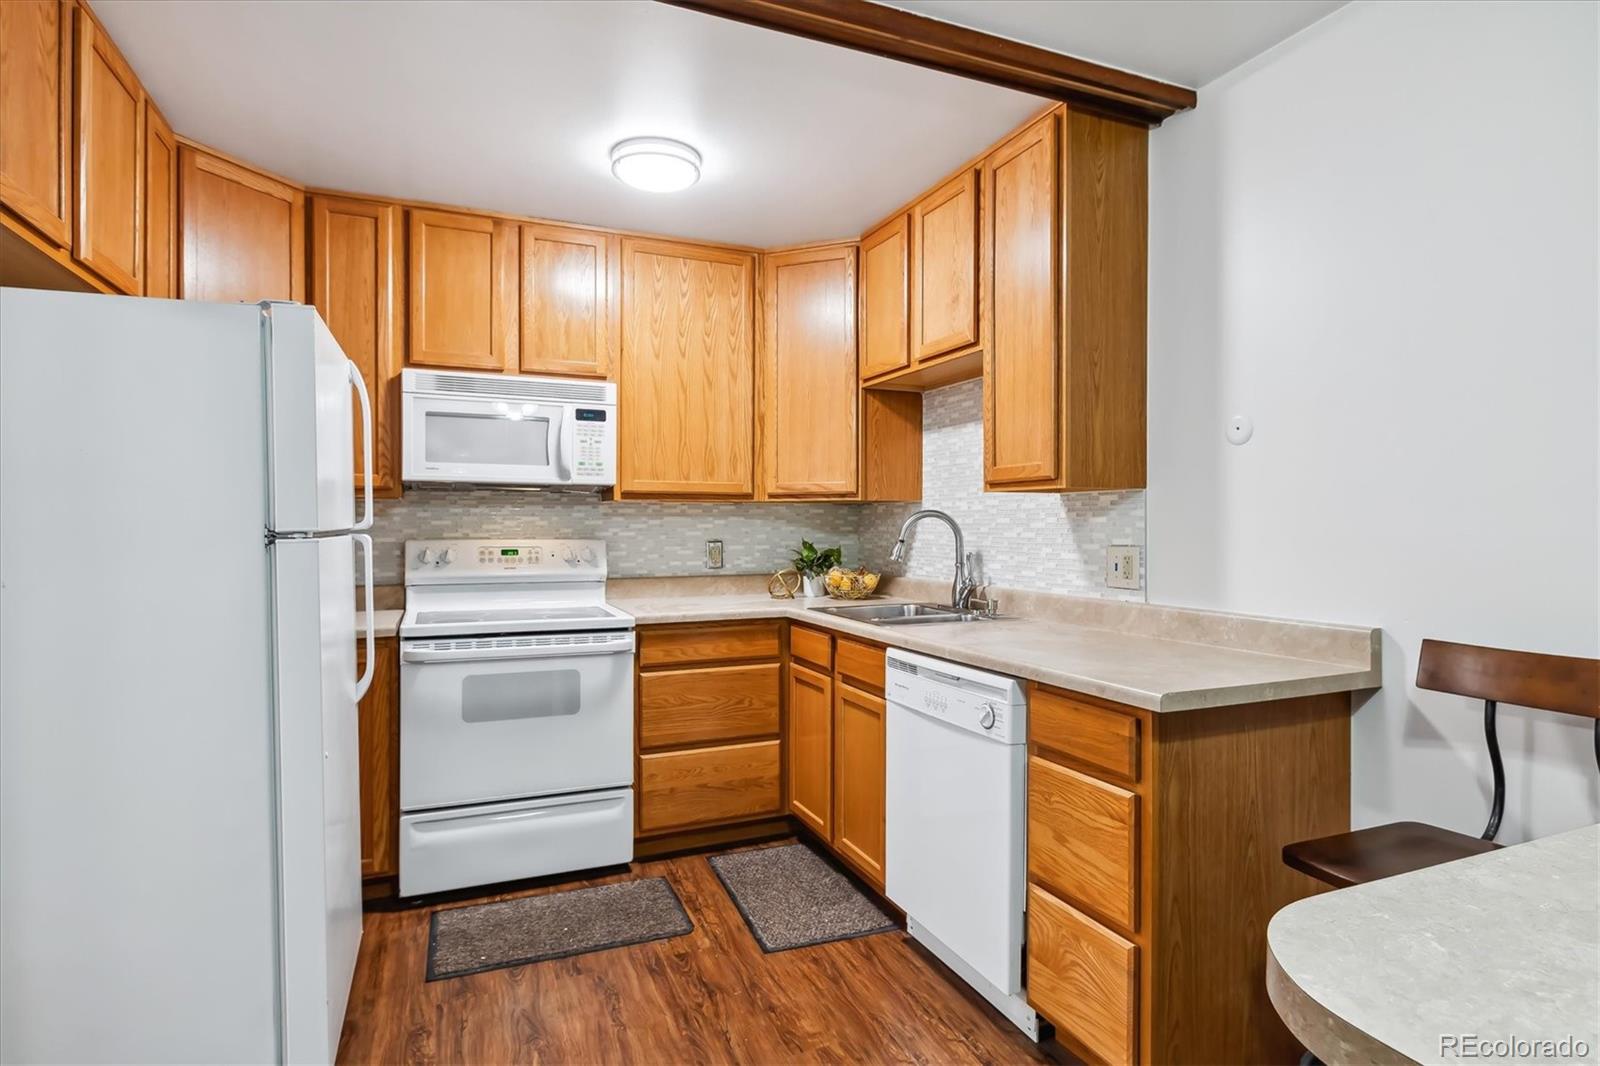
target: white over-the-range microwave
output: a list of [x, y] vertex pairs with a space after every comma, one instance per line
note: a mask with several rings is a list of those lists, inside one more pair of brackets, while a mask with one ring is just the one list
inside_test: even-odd
[[402, 480], [406, 482], [448, 482], [550, 487], [606, 487], [616, 484], [616, 387], [615, 383], [517, 375], [405, 369], [402, 373]]

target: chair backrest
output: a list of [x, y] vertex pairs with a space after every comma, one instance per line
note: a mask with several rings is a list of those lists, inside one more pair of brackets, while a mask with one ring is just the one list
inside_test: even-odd
[[1426, 639], [1422, 643], [1416, 684], [1421, 688], [1544, 710], [1600, 719], [1600, 660], [1493, 648]]
[[1505, 774], [1496, 731], [1496, 707], [1500, 701], [1531, 708], [1594, 718], [1594, 757], [1600, 766], [1600, 660], [1500, 649], [1426, 639], [1422, 643], [1417, 676], [1417, 687], [1484, 700], [1484, 730], [1493, 776], [1493, 794], [1489, 820], [1481, 838], [1493, 841], [1500, 826], [1505, 806]]

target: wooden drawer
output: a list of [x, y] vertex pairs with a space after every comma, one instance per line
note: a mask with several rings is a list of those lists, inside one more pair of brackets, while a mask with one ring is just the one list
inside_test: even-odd
[[1133, 1063], [1136, 1057], [1138, 947], [1035, 885], [1028, 886], [1028, 998], [1030, 1003], [1063, 1034], [1097, 1059], [1109, 1063]]
[[729, 822], [752, 817], [781, 813], [781, 742], [775, 740], [652, 754], [640, 755], [639, 796], [639, 828], [641, 833]]
[[1137, 826], [1137, 795], [1035, 756], [1028, 760], [1028, 855], [1029, 875], [1067, 898], [1130, 931], [1136, 930]]
[[780, 726], [781, 668], [778, 663], [749, 665], [705, 667], [642, 673], [639, 678], [640, 698], [639, 744], [642, 749], [718, 742], [778, 734]]
[[1029, 738], [1032, 743], [1057, 751], [1089, 769], [1130, 782], [1139, 780], [1140, 721], [1137, 717], [1094, 705], [1061, 692], [1032, 685], [1029, 709]]
[[639, 663], [642, 668], [661, 666], [688, 665], [705, 662], [758, 659], [776, 660], [780, 657], [779, 621], [772, 620], [729, 625], [673, 627], [644, 627], [639, 630]]
[[880, 647], [838, 637], [836, 644], [836, 673], [858, 687], [877, 693], [883, 693], [885, 684], [885, 650]]
[[832, 671], [832, 640], [829, 634], [799, 625], [790, 625], [790, 657], [805, 661], [825, 671]]

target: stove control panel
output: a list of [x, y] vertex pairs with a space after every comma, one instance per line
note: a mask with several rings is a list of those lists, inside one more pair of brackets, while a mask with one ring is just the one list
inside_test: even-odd
[[606, 546], [603, 540], [480, 540], [448, 539], [406, 541], [406, 583], [423, 583], [503, 579], [508, 580], [604, 580], [606, 575]]

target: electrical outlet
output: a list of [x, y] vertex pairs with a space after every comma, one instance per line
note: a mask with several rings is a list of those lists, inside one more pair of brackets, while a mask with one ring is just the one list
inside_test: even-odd
[[1127, 545], [1112, 545], [1107, 548], [1105, 583], [1107, 587], [1113, 588], [1137, 590], [1141, 587], [1140, 572], [1140, 550], [1137, 546]]
[[705, 568], [710, 569], [722, 569], [724, 564], [724, 552], [723, 541], [719, 539], [710, 539], [705, 542]]

